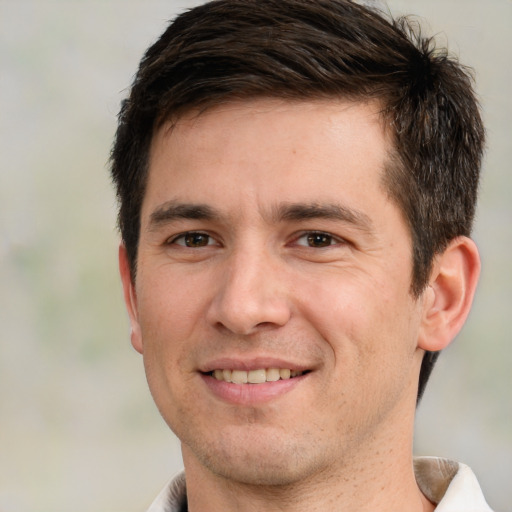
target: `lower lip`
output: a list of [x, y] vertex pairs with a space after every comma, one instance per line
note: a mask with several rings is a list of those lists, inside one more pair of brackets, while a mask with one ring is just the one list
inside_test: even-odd
[[226, 402], [239, 405], [253, 405], [268, 402], [285, 394], [292, 390], [308, 377], [309, 373], [293, 378], [258, 384], [236, 384], [218, 380], [210, 375], [204, 374], [201, 375], [202, 379], [215, 396]]

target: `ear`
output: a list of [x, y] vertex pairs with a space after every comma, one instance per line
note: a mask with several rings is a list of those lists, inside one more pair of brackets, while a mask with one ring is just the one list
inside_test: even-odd
[[136, 351], [143, 354], [143, 346], [140, 325], [138, 321], [137, 299], [134, 284], [132, 278], [127, 252], [125, 245], [122, 242], [119, 247], [119, 267], [123, 288], [125, 304], [129, 315], [131, 330], [131, 342]]
[[444, 252], [435, 258], [434, 265], [428, 287], [424, 293], [422, 327], [418, 343], [419, 347], [425, 350], [434, 352], [442, 350], [450, 344], [462, 327], [469, 313], [473, 299], [480, 272], [480, 259], [476, 245], [472, 240], [466, 237], [458, 237], [450, 242]]

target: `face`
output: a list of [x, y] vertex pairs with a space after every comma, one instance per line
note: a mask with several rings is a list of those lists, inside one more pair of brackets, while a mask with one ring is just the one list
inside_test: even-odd
[[148, 185], [143, 205], [136, 283], [131, 283], [125, 253], [121, 249], [121, 268], [132, 325], [132, 343], [143, 355], [150, 390], [164, 418], [183, 443], [184, 462], [242, 482], [284, 484], [321, 474], [334, 474], [341, 465], [376, 452], [376, 447], [393, 449], [411, 429], [422, 352], [418, 347], [423, 302], [410, 294], [412, 266], [411, 239], [402, 215], [382, 186], [382, 176], [390, 146], [376, 105], [337, 101], [290, 103], [271, 99], [231, 104], [180, 119], [174, 127], [165, 126], [156, 134], [151, 151]]

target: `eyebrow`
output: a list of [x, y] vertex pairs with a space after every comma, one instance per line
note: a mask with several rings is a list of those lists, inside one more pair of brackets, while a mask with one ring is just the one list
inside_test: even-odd
[[178, 219], [210, 220], [218, 220], [221, 216], [215, 209], [208, 205], [203, 204], [181, 203], [173, 201], [169, 201], [157, 207], [150, 216], [149, 225], [149, 229], [152, 230], [157, 229], [159, 226], [164, 225]]
[[330, 203], [326, 204], [322, 203], [313, 203], [309, 204], [295, 203], [285, 203], [278, 206], [272, 216], [278, 221], [299, 221], [311, 219], [321, 219], [341, 221], [355, 226], [357, 228], [369, 232], [373, 232], [373, 222], [367, 215], [358, 210], [337, 204]]
[[[350, 224], [359, 229], [369, 233], [373, 232], [373, 223], [369, 217], [361, 211], [334, 203], [281, 203], [272, 209], [271, 222], [298, 222], [313, 219], [321, 219], [341, 221]], [[175, 201], [169, 201], [157, 207], [150, 216], [148, 230], [155, 230], [159, 227], [179, 219], [197, 220], [218, 221], [225, 217], [216, 209], [206, 204], [182, 203]]]

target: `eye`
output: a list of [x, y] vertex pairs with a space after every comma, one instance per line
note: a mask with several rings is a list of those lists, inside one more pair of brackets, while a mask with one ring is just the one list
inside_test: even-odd
[[338, 244], [341, 241], [332, 235], [328, 233], [322, 232], [309, 232], [305, 233], [296, 240], [297, 245], [305, 246], [313, 248], [322, 248]]
[[199, 232], [188, 232], [180, 235], [171, 240], [167, 243], [183, 246], [190, 248], [199, 248], [208, 246], [212, 245], [216, 245], [216, 241], [209, 235], [205, 233]]

